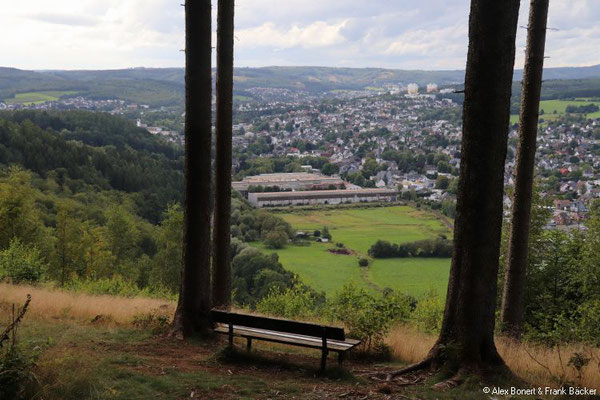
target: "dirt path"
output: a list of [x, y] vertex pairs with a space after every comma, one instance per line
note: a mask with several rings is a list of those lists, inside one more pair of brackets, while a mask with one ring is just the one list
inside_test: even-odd
[[[210, 385], [210, 388], [203, 384], [190, 388], [190, 395], [186, 399], [226, 399], [249, 398], [306, 399], [310, 400], [325, 399], [391, 399], [390, 394], [404, 389], [400, 386], [389, 385], [369, 378], [372, 373], [391, 371], [391, 367], [345, 361], [344, 367], [347, 372], [331, 370], [326, 378], [315, 375], [319, 363], [318, 352], [313, 352], [259, 342], [255, 344], [256, 350], [249, 355], [242, 350], [244, 343], [237, 343], [239, 349], [234, 356], [220, 356], [218, 350], [226, 346], [226, 339], [218, 338], [210, 343], [204, 344], [182, 342], [161, 338], [154, 338], [141, 343], [124, 345], [114, 344], [97, 344], [97, 350], [105, 353], [132, 354], [144, 361], [131, 365], [124, 365], [119, 368], [153, 376], [159, 376], [175, 372], [191, 374], [198, 373], [217, 384]], [[329, 365], [333, 367], [337, 361], [330, 356]], [[252, 389], [247, 388], [251, 381]]]
[[453, 231], [454, 227], [452, 223], [449, 219], [438, 211], [433, 211], [434, 213], [442, 222], [450, 231]]
[[360, 267], [360, 272], [361, 278], [365, 283], [367, 286], [374, 290], [378, 292], [383, 292], [383, 288], [382, 288], [370, 280], [368, 274], [368, 268], [370, 267]]

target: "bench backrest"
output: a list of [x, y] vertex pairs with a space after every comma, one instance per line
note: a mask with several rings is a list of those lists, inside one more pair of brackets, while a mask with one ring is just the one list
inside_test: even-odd
[[230, 324], [252, 328], [265, 329], [280, 332], [294, 333], [302, 335], [317, 337], [325, 337], [329, 339], [340, 340], [345, 340], [345, 334], [343, 328], [313, 324], [309, 323], [290, 320], [277, 318], [273, 318], [247, 314], [229, 312], [218, 310], [211, 310], [212, 321], [216, 323]]

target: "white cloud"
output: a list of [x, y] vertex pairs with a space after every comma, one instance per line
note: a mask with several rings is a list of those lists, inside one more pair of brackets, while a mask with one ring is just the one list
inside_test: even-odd
[[383, 54], [390, 55], [429, 55], [437, 57], [445, 55], [451, 55], [456, 52], [461, 52], [466, 53], [466, 49], [461, 49], [462, 46], [457, 46], [457, 43], [465, 43], [467, 38], [467, 30], [465, 24], [458, 24], [458, 25], [431, 30], [416, 29], [405, 33], [393, 39]]
[[269, 22], [253, 28], [243, 29], [237, 32], [236, 35], [239, 39], [238, 46], [247, 48], [270, 47], [277, 49], [286, 49], [298, 46], [307, 49], [319, 47], [338, 45], [346, 41], [340, 32], [345, 25], [345, 21], [339, 23], [329, 24], [323, 21], [317, 21], [304, 26], [294, 25], [290, 28], [278, 27], [273, 23]]
[[[400, 1], [378, 0], [285, 0], [236, 0], [236, 64], [242, 66], [285, 65], [376, 66], [396, 68], [443, 69], [463, 69], [466, 61], [469, 0], [404, 0]], [[26, 1], [4, 0], [0, 23], [7, 37], [0, 41], [1, 64], [8, 66], [33, 69], [66, 68], [114, 68], [138, 66], [183, 66], [184, 20], [182, 0], [30, 0]], [[600, 63], [600, 28], [596, 25], [600, 15], [600, 0], [553, 0], [550, 4], [549, 25], [560, 31], [548, 31], [546, 66], [587, 65]], [[517, 44], [517, 67], [522, 66], [526, 31], [519, 28]], [[528, 1], [522, 0], [519, 26], [527, 23]]]

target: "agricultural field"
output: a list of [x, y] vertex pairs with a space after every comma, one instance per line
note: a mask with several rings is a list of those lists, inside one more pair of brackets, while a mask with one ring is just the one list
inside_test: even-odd
[[[256, 243], [264, 252], [277, 252], [281, 262], [285, 268], [298, 274], [303, 281], [318, 291], [323, 291], [330, 295], [334, 293], [347, 283], [353, 282], [372, 292], [390, 288], [418, 297], [432, 290], [443, 296], [446, 291], [450, 263], [450, 259], [405, 258], [383, 259], [370, 259], [370, 267], [363, 269], [358, 266], [358, 258], [367, 256], [368, 248], [379, 239], [397, 243], [401, 243], [431, 238], [441, 235], [451, 236], [451, 231], [435, 214], [406, 206], [326, 209], [309, 211], [300, 210], [291, 212], [277, 213], [299, 231], [311, 232], [327, 225], [333, 238], [329, 244], [311, 242], [309, 246], [288, 245], [285, 249], [273, 250], [268, 249], [262, 244]], [[350, 255], [336, 255], [327, 250], [335, 248], [335, 243], [342, 243], [354, 253]]]
[[[579, 98], [574, 100], [544, 100], [540, 102], [540, 113], [543, 109], [543, 115], [540, 115], [540, 119], [549, 120], [554, 120], [561, 116], [566, 114], [566, 109], [568, 105], [579, 106], [592, 104], [600, 105], [598, 101], [594, 102], [592, 99], [584, 98]], [[587, 118], [600, 118], [600, 112], [594, 112], [586, 115]], [[518, 123], [518, 115], [511, 115], [510, 123]]]
[[35, 104], [40, 104], [49, 101], [57, 101], [60, 97], [77, 93], [76, 91], [43, 91], [41, 92], [32, 92], [20, 93], [16, 94], [14, 98], [5, 99], [5, 104], [22, 104], [26, 105]]

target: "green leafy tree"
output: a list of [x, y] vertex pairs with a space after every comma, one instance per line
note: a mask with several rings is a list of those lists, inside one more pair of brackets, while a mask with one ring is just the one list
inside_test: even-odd
[[0, 185], [0, 249], [7, 248], [13, 238], [18, 238], [21, 242], [29, 244], [36, 244], [42, 241], [44, 229], [39, 212], [35, 205], [35, 192], [31, 185], [31, 173], [20, 168], [16, 167], [10, 167], [7, 178]]
[[102, 226], [97, 226], [87, 223], [84, 226], [82, 238], [82, 246], [84, 250], [84, 261], [85, 271], [84, 275], [88, 278], [95, 279], [103, 277], [111, 277], [115, 263], [115, 258], [110, 249], [107, 237], [106, 228]]
[[139, 272], [132, 268], [133, 264], [132, 262], [136, 257], [140, 255], [139, 242], [138, 244], [139, 231], [136, 227], [134, 217], [121, 206], [113, 206], [107, 211], [106, 238], [108, 246], [116, 261], [113, 273], [116, 273], [130, 279], [136, 279]]
[[331, 175], [336, 174], [339, 172], [339, 168], [337, 165], [329, 163], [325, 163], [321, 169], [321, 172], [326, 175]]
[[288, 241], [288, 237], [287, 233], [281, 230], [277, 230], [275, 231], [271, 231], [266, 234], [264, 240], [265, 245], [269, 248], [274, 249], [280, 249], [284, 248]]
[[151, 286], [163, 286], [175, 293], [179, 287], [181, 278], [182, 259], [183, 227], [183, 213], [179, 205], [171, 205], [164, 213], [163, 219], [157, 233], [157, 245], [158, 249], [153, 261], [152, 269], [149, 280]]
[[31, 245], [25, 244], [18, 238], [14, 238], [10, 243], [8, 248], [0, 252], [0, 280], [7, 279], [14, 283], [19, 283], [23, 282], [34, 283], [42, 280], [47, 271], [48, 267], [39, 250], [35, 247]]
[[292, 273], [285, 270], [279, 262], [277, 254], [266, 255], [254, 248], [249, 247], [242, 250], [239, 254], [235, 256], [232, 262], [233, 286], [234, 299], [237, 304], [253, 306], [264, 297], [268, 295], [273, 288], [278, 288], [282, 290], [292, 286], [294, 278]]
[[321, 232], [321, 237], [323, 237], [325, 239], [332, 240], [332, 236], [329, 231], [329, 228], [326, 226], [324, 226]]
[[74, 209], [63, 202], [58, 204], [57, 223], [55, 233], [55, 247], [53, 252], [51, 273], [54, 278], [59, 281], [62, 287], [73, 273], [77, 273], [82, 276], [85, 272], [84, 258], [85, 256], [85, 249], [82, 240], [82, 222], [74, 217]]
[[449, 186], [449, 180], [446, 176], [440, 175], [439, 175], [436, 180], [436, 181], [435, 185], [436, 189], [441, 189], [443, 190], [448, 188]]
[[362, 173], [365, 179], [369, 179], [372, 176], [376, 174], [378, 169], [379, 165], [376, 160], [372, 158], [368, 158], [364, 163], [363, 166]]

